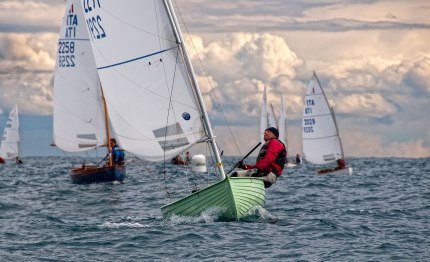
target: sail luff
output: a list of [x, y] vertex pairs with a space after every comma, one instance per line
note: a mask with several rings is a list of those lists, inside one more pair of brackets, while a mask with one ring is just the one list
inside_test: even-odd
[[214, 154], [217, 162], [217, 166], [223, 180], [225, 177], [225, 173], [222, 164], [222, 162], [219, 151], [216, 144], [215, 137], [213, 133], [207, 112], [204, 103], [203, 98], [198, 85], [192, 64], [189, 57], [187, 49], [184, 42], [179, 24], [177, 18], [170, 0], [164, 0], [165, 5], [174, 28], [175, 35], [183, 50], [182, 55], [183, 53], [191, 78], [193, 87], [197, 97], [198, 104], [203, 115], [203, 119], [207, 134], [210, 141], [211, 147]]

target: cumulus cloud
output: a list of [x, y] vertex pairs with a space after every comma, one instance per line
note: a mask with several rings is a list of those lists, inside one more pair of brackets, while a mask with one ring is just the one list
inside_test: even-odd
[[0, 103], [3, 111], [10, 109], [15, 104], [19, 104], [21, 113], [28, 114], [52, 114], [52, 72], [55, 64], [54, 55], [57, 36], [54, 34], [0, 34]]
[[40, 1], [5, 0], [0, 2], [0, 32], [56, 32], [59, 30], [65, 3], [62, 1], [54, 1], [50, 0]]
[[232, 117], [232, 121], [238, 121], [244, 124], [252, 117], [259, 115], [263, 89], [266, 84], [274, 92], [269, 92], [269, 97], [276, 105], [280, 104], [279, 96], [281, 91], [293, 89], [296, 96], [290, 95], [291, 99], [299, 100], [296, 85], [282, 86], [284, 84], [291, 84], [296, 76], [296, 69], [304, 63], [289, 47], [284, 38], [272, 34], [240, 33], [226, 35], [222, 40], [210, 42], [206, 46], [200, 37], [193, 35], [192, 40], [188, 39], [188, 46], [192, 46], [198, 52], [190, 52], [194, 64], [200, 64], [200, 60], [204, 61], [204, 70], [198, 66], [194, 66], [197, 72], [202, 78], [206, 72], [209, 78], [217, 85], [220, 91], [217, 98], [220, 103], [222, 102], [225, 110]]

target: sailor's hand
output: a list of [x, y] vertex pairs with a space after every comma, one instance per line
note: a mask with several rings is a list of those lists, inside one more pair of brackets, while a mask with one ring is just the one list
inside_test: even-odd
[[237, 167], [242, 169], [246, 169], [246, 165], [242, 162], [244, 161], [238, 161], [237, 163]]

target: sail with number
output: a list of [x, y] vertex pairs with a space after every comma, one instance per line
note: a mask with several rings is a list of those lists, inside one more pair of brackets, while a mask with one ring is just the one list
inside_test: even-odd
[[66, 4], [66, 9], [58, 43], [57, 58], [54, 76], [54, 92], [53, 137], [55, 145], [61, 149], [68, 152], [77, 152], [92, 149], [98, 146], [106, 145], [106, 124], [104, 114], [103, 103], [98, 75], [82, 10], [81, 5], [79, 0], [69, 0]]
[[10, 112], [3, 134], [0, 147], [0, 157], [4, 159], [11, 159], [19, 157], [20, 141], [20, 134], [19, 121], [18, 108], [16, 104]]
[[81, 1], [87, 23], [99, 75], [101, 80], [110, 118], [115, 135], [123, 148], [139, 157], [153, 161], [157, 161], [172, 158], [206, 137], [203, 131], [202, 115], [196, 101], [196, 96], [191, 86], [191, 80], [186, 70], [183, 57], [172, 27], [164, 2], [165, 1]]
[[222, 180], [203, 188], [161, 208], [162, 216], [167, 218], [173, 215], [196, 216], [208, 208], [220, 208], [226, 217], [238, 219], [246, 215], [251, 208], [264, 205], [265, 199], [264, 183], [259, 178], [232, 178], [226, 176], [220, 154], [197, 81], [172, 4], [169, 0], [140, 1], [132, 0], [106, 0], [102, 1], [81, 1], [95, 59], [113, 130], [122, 147], [136, 156], [145, 160], [158, 161], [169, 159], [197, 143], [207, 141], [214, 157], [214, 167], [219, 173]]
[[309, 82], [306, 91], [304, 108], [303, 113], [303, 127], [302, 131], [303, 143], [303, 151], [306, 161], [315, 164], [323, 164], [332, 162], [344, 158], [340, 139], [333, 112], [329, 105], [324, 92], [315, 73]]

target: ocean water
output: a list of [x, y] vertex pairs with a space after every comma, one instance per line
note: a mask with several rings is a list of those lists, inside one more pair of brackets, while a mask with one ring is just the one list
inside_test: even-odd
[[[23, 165], [6, 164], [0, 168], [0, 261], [430, 261], [430, 159], [368, 158], [355, 158], [348, 161], [354, 168], [353, 175], [315, 175], [316, 166], [306, 165], [286, 169], [276, 184], [267, 190], [266, 206], [240, 221], [221, 221], [215, 212], [208, 212], [197, 218], [175, 217], [165, 220], [161, 216], [160, 207], [170, 202], [160, 185], [164, 180], [161, 164], [146, 164], [144, 168], [136, 163], [128, 163], [128, 174], [123, 184], [106, 183], [83, 185], [72, 184], [68, 178], [69, 159], [64, 157], [26, 157]], [[168, 187], [169, 191], [185, 184], [182, 180], [189, 174], [185, 167], [167, 165], [166, 170], [173, 178]]]

